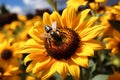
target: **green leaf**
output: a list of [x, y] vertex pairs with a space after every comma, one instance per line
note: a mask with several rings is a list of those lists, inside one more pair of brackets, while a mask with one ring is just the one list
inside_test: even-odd
[[101, 74], [96, 76], [91, 80], [108, 80], [108, 75], [105, 75]]
[[82, 73], [81, 71], [82, 80], [86, 80], [90, 79], [91, 80], [93, 75], [94, 70], [95, 72], [96, 67], [96, 63], [93, 63], [95, 62], [91, 59], [89, 59], [89, 68], [82, 68], [81, 66], [81, 69]]
[[109, 20], [108, 22], [110, 23], [112, 27], [120, 32], [120, 21], [116, 20]]
[[56, 72], [56, 74], [55, 72], [53, 76], [57, 79], [55, 80], [62, 80], [62, 78], [60, 74]]
[[96, 63], [93, 62], [93, 60], [89, 60], [89, 65], [91, 68], [90, 74], [92, 74], [92, 72], [94, 72], [96, 68]]
[[65, 79], [66, 80], [74, 80], [71, 74], [69, 73], [68, 73]]
[[56, 2], [53, 0], [46, 0], [54, 9], [54, 10], [58, 11], [57, 6], [57, 2]]

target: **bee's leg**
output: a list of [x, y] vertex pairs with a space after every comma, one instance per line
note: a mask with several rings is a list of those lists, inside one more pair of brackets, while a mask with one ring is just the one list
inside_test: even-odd
[[52, 47], [50, 39], [51, 38], [47, 38], [47, 42], [50, 48]]

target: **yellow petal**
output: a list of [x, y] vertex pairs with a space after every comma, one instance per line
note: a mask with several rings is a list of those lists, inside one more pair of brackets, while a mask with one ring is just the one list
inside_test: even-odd
[[80, 78], [80, 69], [78, 65], [70, 65], [69, 67], [69, 71], [72, 76], [73, 76], [75, 80], [79, 80]]
[[37, 62], [36, 61], [32, 61], [28, 66], [26, 70], [26, 72], [31, 72], [36, 64]]
[[81, 56], [94, 56], [94, 52], [92, 48], [91, 48], [86, 45], [87, 46], [80, 47], [83, 49], [79, 49], [76, 51], [76, 55]]
[[28, 31], [30, 32], [28, 32], [31, 37], [38, 42], [42, 42], [41, 41], [42, 38], [40, 36], [42, 32], [38, 31], [35, 27], [33, 27]]
[[76, 20], [79, 20], [79, 23], [75, 29], [76, 30], [79, 28], [83, 28], [79, 26], [83, 23], [83, 22], [87, 16], [90, 10], [91, 9], [87, 9], [83, 11], [77, 16], [79, 18]]
[[91, 17], [86, 24], [87, 28], [90, 27], [92, 27], [98, 18], [99, 17]]
[[32, 61], [32, 59], [28, 57], [31, 55], [27, 55], [24, 59], [24, 63], [26, 66], [27, 62]]
[[118, 42], [113, 40], [110, 41], [110, 42], [106, 44], [106, 48], [109, 49], [113, 49], [111, 48], [117, 47]]
[[57, 27], [59, 28], [60, 27], [64, 27], [62, 22], [61, 17], [58, 12], [54, 11], [50, 16], [50, 17], [52, 20], [52, 22], [56, 21], [57, 23]]
[[38, 47], [42, 47], [40, 46], [43, 45], [45, 43], [41, 40], [38, 41], [40, 42], [38, 42], [33, 39], [28, 39], [30, 40], [26, 41], [25, 46], [28, 45], [30, 45], [34, 46], [34, 45]]
[[44, 25], [48, 25], [51, 26], [52, 22], [50, 18], [50, 16], [46, 11], [43, 15], [43, 21]]
[[[39, 72], [35, 73], [36, 76], [40, 78], [40, 80], [41, 80], [43, 76], [44, 76], [48, 73], [51, 66], [52, 65], [57, 61], [55, 59], [51, 59], [51, 61], [47, 64], [48, 65], [43, 68], [45, 69], [41, 69]], [[44, 79], [42, 80], [47, 80], [45, 79]]]
[[91, 28], [88, 28], [84, 30], [80, 33], [80, 36], [82, 41], [86, 41], [94, 38], [99, 34], [102, 32], [104, 32], [102, 31], [106, 28], [100, 25], [97, 26], [95, 26]]
[[42, 70], [36, 73], [33, 74], [37, 75], [35, 76], [39, 78], [37, 79], [40, 79], [41, 80], [41, 79], [45, 73], [44, 74], [44, 69], [42, 69]]
[[76, 24], [74, 23], [76, 19], [75, 20], [76, 16], [76, 13], [74, 8], [68, 7], [70, 8], [67, 8], [63, 11], [62, 16], [62, 20], [64, 24], [65, 28], [67, 25], [68, 28], [72, 28], [76, 26], [73, 26]]
[[2, 76], [4, 75], [5, 76], [9, 76], [13, 75], [9, 72], [5, 72]]
[[107, 0], [95, 0], [95, 2], [101, 2], [105, 3]]
[[118, 31], [114, 31], [113, 33], [113, 37], [118, 41], [120, 41], [120, 33]]
[[13, 67], [13, 65], [9, 71], [10, 72], [19, 70], [19, 67]]
[[[99, 18], [97, 17], [91, 17], [91, 18], [86, 20], [82, 23], [81, 23], [77, 29], [77, 31], [78, 33], [85, 29], [86, 28], [92, 27], [97, 19]], [[76, 30], [76, 29], [75, 28], [75, 30]]]
[[19, 52], [22, 53], [38, 53], [39, 52], [41, 54], [45, 52], [46, 50], [45, 49], [33, 48], [26, 48], [28, 49], [24, 49]]
[[66, 25], [67, 27], [67, 23], [65, 15], [66, 16], [67, 9], [64, 9], [62, 13], [62, 21], [65, 27]]
[[46, 54], [34, 53], [30, 53], [32, 54], [27, 55], [24, 60], [24, 62], [25, 66], [27, 62], [32, 60], [36, 61], [40, 61], [42, 58], [42, 57], [46, 56]]
[[32, 39], [29, 39], [24, 45], [21, 49], [20, 53], [33, 53], [37, 52], [37, 51], [42, 53], [43, 52], [45, 51], [44, 45], [41, 45], [44, 43], [41, 44]]
[[119, 53], [118, 52], [119, 50], [117, 48], [113, 48], [111, 52], [113, 54]]
[[57, 61], [57, 72], [62, 76], [62, 80], [64, 80], [67, 74], [68, 70], [67, 66], [68, 66], [66, 62], [62, 61]]
[[43, 69], [47, 66], [51, 59], [50, 57], [45, 57], [47, 58], [43, 57], [44, 58], [40, 60], [42, 61], [36, 63], [35, 67], [34, 65], [33, 73], [35, 73]]
[[88, 14], [90, 10], [91, 9], [87, 9], [83, 11], [80, 13], [80, 19], [79, 24], [80, 24], [84, 21]]
[[88, 40], [90, 41], [85, 41], [84, 44], [85, 45], [93, 49], [94, 50], [99, 50], [105, 48], [105, 46], [102, 42], [95, 40]]
[[41, 79], [41, 80], [45, 80], [55, 73], [57, 69], [57, 68], [56, 64], [58, 63], [53, 63], [52, 65], [46, 74], [47, 75], [44, 75]]
[[76, 55], [75, 55], [71, 57], [71, 60], [78, 65], [79, 65], [83, 67], [88, 67], [88, 57], [84, 56], [80, 56], [80, 57]]
[[103, 41], [108, 43], [109, 42], [114, 39], [112, 38], [108, 37], [110, 38], [104, 38], [104, 40]]
[[68, 8], [67, 18], [66, 16], [67, 22], [67, 27], [71, 28], [75, 26], [73, 24], [76, 17], [76, 13], [74, 8], [70, 8], [69, 10]]

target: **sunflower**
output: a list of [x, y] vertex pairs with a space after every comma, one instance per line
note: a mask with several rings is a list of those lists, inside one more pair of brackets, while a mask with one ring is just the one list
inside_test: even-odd
[[110, 37], [104, 38], [104, 40], [106, 43], [106, 49], [111, 49], [112, 56], [113, 55], [114, 55], [120, 52], [120, 33], [118, 31], [114, 31], [113, 33], [113, 37]]
[[19, 21], [14, 21], [9, 24], [6, 24], [4, 27], [5, 30], [9, 30], [14, 31], [16, 28], [21, 27], [22, 23]]
[[107, 0], [68, 0], [67, 3], [67, 7], [73, 7], [77, 10], [80, 11], [85, 9], [90, 8], [93, 10], [98, 11], [102, 9], [104, 9], [105, 5], [104, 2], [105, 4]]
[[19, 15], [17, 16], [18, 20], [23, 22], [27, 21], [27, 17], [23, 15]]
[[14, 42], [13, 39], [8, 39], [10, 40], [5, 40], [4, 42], [0, 43], [0, 63], [2, 61], [7, 64], [11, 64], [14, 65], [19, 66], [19, 63], [18, 59], [21, 58], [22, 58], [22, 54], [18, 53], [19, 49], [19, 47], [20, 43]]
[[38, 21], [42, 21], [41, 17], [39, 16], [35, 16], [30, 20], [28, 20], [24, 22], [24, 25], [21, 31], [17, 34], [16, 38], [19, 40], [25, 41], [30, 38], [30, 35], [29, 37], [28, 32], [31, 27], [34, 23], [34, 22]]
[[[40, 80], [45, 80], [51, 76], [56, 72], [57, 72], [61, 75], [63, 79], [65, 78], [68, 72], [77, 80], [80, 78], [80, 71], [79, 66], [88, 68], [88, 56], [93, 56], [94, 54], [94, 50], [98, 50], [103, 48], [105, 46], [98, 41], [93, 39], [94, 38], [100, 33], [104, 30], [104, 27], [100, 25], [95, 25], [94, 27], [94, 23], [97, 19], [97, 17], [92, 17], [88, 19], [86, 19], [90, 10], [88, 9], [87, 9], [83, 11], [79, 14], [77, 14], [75, 9], [73, 8], [65, 8], [61, 16], [59, 13], [55, 11], [52, 14], [44, 13], [43, 18], [43, 22], [36, 22], [34, 26], [30, 29], [29, 34], [31, 37], [25, 44], [21, 51], [21, 53], [27, 53], [29, 54], [25, 57], [24, 62], [25, 64], [30, 61], [32, 61], [28, 66], [26, 70], [28, 72], [32, 71], [34, 73], [42, 79]], [[52, 27], [54, 29], [51, 31]], [[47, 27], [46, 31], [45, 28], [45, 27]], [[52, 32], [54, 33], [52, 36]], [[50, 30], [50, 33], [46, 33], [49, 32]], [[51, 32], [51, 37], [50, 35]]]
[[112, 34], [114, 30], [114, 29], [110, 24], [108, 20], [111, 20], [111, 13], [105, 13], [104, 15], [99, 18], [100, 22], [100, 24], [105, 26], [107, 28], [99, 35], [104, 36], [112, 36]]
[[5, 61], [0, 61], [0, 80], [17, 80], [15, 79], [20, 80], [20, 77], [17, 75], [22, 72], [21, 71], [20, 72], [19, 67], [17, 67], [11, 64], [10, 65], [5, 63], [3, 62]]
[[119, 25], [120, 19], [120, 5], [116, 4], [118, 5], [111, 6], [107, 6], [106, 8], [106, 12], [105, 10], [104, 15], [100, 17], [100, 21], [101, 25], [102, 25], [106, 26], [106, 30], [102, 33], [104, 36], [112, 36], [114, 31], [116, 28], [117, 27], [113, 27], [115, 26], [110, 23], [111, 21], [113, 24], [113, 21], [116, 26], [116, 24]]
[[77, 10], [78, 10], [80, 5], [81, 7], [80, 8], [82, 9], [87, 8], [86, 4], [87, 6], [87, 1], [85, 0], [68, 0], [67, 3], [67, 7], [73, 7]]
[[9, 24], [6, 24], [4, 25], [2, 30], [6, 36], [6, 38], [8, 38], [15, 37], [22, 27], [23, 23], [22, 25], [22, 22], [18, 21], [14, 21]]

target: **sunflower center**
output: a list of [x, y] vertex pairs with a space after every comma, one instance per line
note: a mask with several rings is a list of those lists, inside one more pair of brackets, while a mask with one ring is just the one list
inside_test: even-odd
[[11, 58], [12, 56], [12, 51], [8, 49], [4, 50], [3, 50], [1, 55], [2, 59], [7, 60]]
[[58, 60], [63, 59], [67, 60], [68, 59], [74, 54], [76, 50], [79, 46], [80, 38], [78, 34], [73, 30], [68, 28], [61, 28], [60, 30], [59, 28], [60, 34], [60, 36], [62, 40], [58, 41], [57, 41], [50, 39], [50, 40], [49, 44], [46, 39], [45, 44], [46, 42], [45, 47], [47, 52], [49, 53], [47, 54], [54, 58]]

